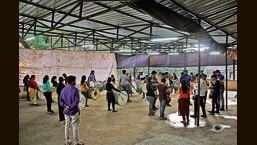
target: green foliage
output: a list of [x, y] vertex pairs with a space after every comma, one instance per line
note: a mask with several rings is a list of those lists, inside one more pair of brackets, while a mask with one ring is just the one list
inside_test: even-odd
[[[50, 48], [50, 44], [47, 42], [47, 38], [46, 36], [38, 35], [39, 36], [35, 36], [35, 38], [27, 40], [25, 40], [28, 44], [29, 46], [34, 48], [37, 49], [46, 49]], [[30, 38], [34, 36], [32, 36], [27, 37]]]

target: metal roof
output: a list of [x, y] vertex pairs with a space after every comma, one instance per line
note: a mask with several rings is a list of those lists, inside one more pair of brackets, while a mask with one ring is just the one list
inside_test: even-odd
[[[197, 45], [198, 40], [193, 37], [191, 33], [179, 30], [153, 17], [142, 10], [132, 5], [141, 0], [124, 0], [118, 1], [96, 0], [19, 0], [19, 32], [20, 36], [24, 41], [28, 36], [28, 34], [39, 35], [45, 35], [51, 38], [51, 49], [57, 48], [54, 41], [61, 40], [68, 42], [62, 45], [63, 49], [74, 48], [95, 51], [120, 52], [126, 49], [128, 54], [139, 53], [159, 52], [164, 53], [173, 52], [188, 51], [188, 47]], [[237, 0], [154, 0], [156, 2], [180, 15], [197, 23], [200, 22], [200, 26], [218, 43], [223, 44], [228, 48], [237, 49]], [[169, 37], [178, 37], [178, 40], [161, 43], [152, 42], [150, 38], [166, 38]], [[87, 44], [91, 44], [94, 46], [87, 49], [83, 48]]]

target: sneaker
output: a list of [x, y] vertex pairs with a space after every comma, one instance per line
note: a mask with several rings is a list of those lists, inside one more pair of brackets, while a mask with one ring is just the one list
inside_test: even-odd
[[213, 114], [215, 112], [213, 111], [206, 111]]
[[154, 112], [150, 112], [149, 114], [148, 112], [148, 116], [154, 116], [156, 114]]
[[223, 108], [221, 108], [220, 111], [225, 111], [225, 109]]
[[218, 111], [214, 111], [214, 113], [220, 114], [220, 112]]
[[190, 117], [195, 118], [196, 118], [196, 115], [190, 115]]
[[208, 116], [206, 115], [201, 115], [201, 117], [206, 118]]
[[158, 118], [161, 120], [166, 120], [167, 118], [162, 116]]
[[53, 112], [55, 111], [52, 110], [48, 111], [48, 113], [55, 113]]
[[85, 107], [89, 107], [89, 105], [85, 105]]
[[130, 100], [126, 101], [129, 102], [133, 102]]
[[109, 109], [106, 111], [111, 111], [111, 109]]
[[113, 110], [112, 112], [119, 112], [117, 110]]

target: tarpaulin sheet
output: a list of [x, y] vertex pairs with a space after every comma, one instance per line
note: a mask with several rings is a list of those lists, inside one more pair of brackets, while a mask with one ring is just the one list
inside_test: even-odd
[[22, 81], [24, 76], [27, 74], [32, 75], [36, 75], [36, 81], [42, 86], [42, 80], [44, 75], [49, 75], [50, 78], [55, 75], [58, 77], [65, 73], [68, 75], [73, 75], [77, 77], [77, 84], [79, 83], [82, 75], [86, 75], [88, 77], [91, 71], [91, 70], [95, 70], [96, 81], [104, 81], [112, 74], [116, 75], [117, 71], [117, 67], [114, 53], [92, 52], [86, 51], [76, 51], [54, 50], [43, 50], [23, 49], [19, 49], [19, 85], [23, 85]]
[[[186, 53], [180, 53], [177, 55], [165, 55], [167, 54], [159, 55], [131, 55], [132, 56], [125, 55], [121, 55], [117, 54], [115, 55], [117, 63], [117, 68], [123, 68], [144, 67], [185, 67], [183, 66], [190, 67], [197, 67], [199, 64], [199, 53], [197, 52], [188, 52]], [[206, 52], [201, 52], [200, 57], [200, 65], [203, 66], [224, 66], [226, 63], [225, 56], [224, 54], [212, 55]], [[228, 58], [228, 62], [227, 63], [228, 65], [232, 65], [234, 61], [230, 58]]]
[[117, 68], [126, 68], [141, 67], [145, 67], [149, 66], [149, 57], [151, 56], [142, 54], [136, 55], [124, 55], [118, 54], [116, 53], [115, 55], [117, 64]]

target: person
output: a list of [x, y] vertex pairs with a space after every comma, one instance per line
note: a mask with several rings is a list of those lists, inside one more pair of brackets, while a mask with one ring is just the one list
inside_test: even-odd
[[57, 76], [53, 76], [51, 79], [51, 82], [53, 87], [57, 87], [58, 83], [57, 80]]
[[168, 95], [170, 91], [169, 92], [169, 88], [166, 83], [166, 78], [162, 78], [161, 81], [161, 83], [160, 83], [156, 86], [159, 92], [160, 109], [160, 115], [159, 119], [161, 120], [165, 120], [168, 118], [164, 117], [165, 108], [168, 103], [167, 102]]
[[139, 94], [143, 93], [143, 95], [141, 99], [144, 99], [145, 97], [145, 92], [143, 91], [143, 87], [145, 79], [145, 75], [144, 77], [143, 72], [139, 72], [139, 73], [135, 80], [136, 86], [137, 89], [136, 89]]
[[23, 82], [24, 86], [23, 91], [26, 91], [27, 93], [27, 101], [31, 101], [29, 95], [29, 86], [28, 81], [29, 83], [29, 77], [31, 76], [27, 75], [23, 78]]
[[183, 117], [182, 118], [181, 124], [182, 123], [183, 123], [185, 127], [186, 126], [188, 125], [190, 120], [189, 119], [189, 115], [190, 93], [190, 89], [187, 84], [186, 81], [187, 80], [182, 80], [181, 83], [181, 85], [178, 90], [179, 97], [178, 102], [178, 115]]
[[180, 86], [180, 81], [179, 81], [177, 76], [176, 73], [173, 73], [172, 78], [173, 85], [174, 93], [178, 92], [177, 91]]
[[85, 97], [85, 107], [89, 107], [88, 102], [89, 94], [88, 87], [86, 81], [86, 75], [83, 75], [81, 78], [80, 86], [80, 90], [81, 94]]
[[32, 106], [38, 106], [37, 101], [37, 92], [40, 91], [38, 83], [35, 81], [36, 76], [35, 75], [31, 75], [29, 82], [28, 81], [29, 87], [29, 94], [30, 98], [34, 101], [31, 105]]
[[173, 83], [170, 76], [168, 72], [165, 72], [164, 74], [164, 78], [167, 80], [165, 82], [168, 87], [170, 91], [167, 92], [167, 101], [166, 99], [167, 106], [171, 107], [170, 103], [171, 101], [170, 93], [171, 94], [173, 90]]
[[52, 103], [52, 92], [54, 89], [54, 87], [51, 87], [49, 80], [49, 76], [47, 75], [46, 74], [43, 78], [43, 80], [42, 91], [46, 99], [47, 107], [47, 112], [49, 113], [53, 113], [55, 112], [51, 109]]
[[87, 84], [89, 84], [90, 87], [94, 87], [94, 83], [96, 82], [95, 71], [93, 70], [92, 69], [90, 75], [89, 73]]
[[184, 69], [182, 75], [180, 77], [180, 82], [181, 84], [182, 80], [186, 80], [186, 85], [187, 83], [188, 87], [190, 87], [190, 83], [191, 79], [190, 75], [188, 74], [188, 70], [186, 69]]
[[[220, 114], [219, 113], [219, 107], [220, 107], [218, 99], [219, 98], [220, 90], [220, 83], [218, 79], [217, 81], [217, 77], [216, 75], [212, 75], [211, 78], [211, 84], [210, 89], [212, 89], [212, 107], [211, 111], [207, 111], [211, 114], [209, 115], [214, 115], [214, 113]], [[216, 112], [215, 110], [216, 107]]]
[[67, 84], [68, 77], [66, 73], [61, 74], [63, 75], [65, 83], [66, 86]]
[[[196, 74], [195, 76], [196, 86], [192, 89], [194, 89], [194, 95], [193, 93], [194, 97], [193, 96], [194, 100], [194, 114], [189, 116], [195, 118], [196, 118], [198, 114], [198, 98], [200, 99], [199, 102], [200, 102], [199, 104], [201, 108], [203, 114], [200, 116], [205, 118], [207, 117], [206, 112], [205, 105], [204, 101], [207, 89], [207, 86], [205, 86], [205, 82], [202, 78], [201, 75]], [[198, 81], [200, 81], [200, 94], [199, 92], [200, 97], [198, 97]], [[200, 78], [200, 79], [198, 78], [199, 76]]]
[[217, 79], [219, 80], [220, 84], [220, 88], [219, 99], [218, 99], [220, 106], [220, 111], [225, 111], [224, 98], [224, 75], [221, 74], [220, 70], [216, 70], [215, 73], [216, 71]]
[[[84, 145], [84, 143], [83, 142], [79, 142], [79, 133], [80, 115], [80, 111], [79, 107], [80, 95], [79, 90], [76, 86], [76, 77], [72, 75], [71, 74], [68, 78], [67, 83], [69, 84], [64, 88], [62, 90], [60, 96], [59, 103], [64, 109], [63, 114], [64, 112], [65, 120], [65, 132], [64, 130], [65, 138], [65, 145], [70, 145], [73, 141], [73, 145]], [[73, 139], [71, 142], [70, 137], [70, 129], [72, 126], [72, 135]]]
[[157, 87], [156, 87], [158, 83], [157, 78], [156, 79], [157, 72], [156, 71], [152, 71], [151, 74], [152, 75], [148, 78], [151, 78], [152, 83], [154, 92], [155, 94], [155, 96], [153, 104], [153, 110], [157, 110], [158, 108], [156, 106], [156, 101], [158, 97], [159, 93]]
[[114, 86], [115, 84], [115, 77], [112, 73], [111, 76], [111, 81], [113, 84]]
[[108, 103], [108, 111], [111, 111], [110, 106], [111, 102], [112, 104], [112, 112], [118, 112], [115, 108], [115, 98], [113, 90], [118, 91], [116, 92], [121, 92], [119, 89], [115, 88], [111, 82], [112, 78], [110, 77], [108, 77], [106, 85], [106, 92], [107, 90], [106, 95]]
[[63, 115], [64, 108], [61, 106], [59, 101], [60, 97], [61, 91], [66, 85], [64, 83], [64, 78], [60, 76], [58, 79], [59, 82], [58, 83], [56, 90], [56, 92], [58, 96], [57, 101], [58, 99], [58, 107], [59, 117], [59, 121], [64, 121], [65, 120], [64, 113]]
[[120, 77], [120, 82], [119, 80], [121, 88], [127, 93], [128, 97], [127, 102], [132, 102], [130, 99], [130, 95], [129, 88], [128, 79], [126, 74], [126, 70], [122, 70], [122, 75]]
[[153, 109], [154, 107], [153, 108], [154, 103], [153, 105], [155, 99], [155, 95], [154, 91], [155, 87], [153, 86], [152, 79], [151, 77], [147, 77], [146, 80], [146, 91], [147, 89], [146, 94], [146, 98], [148, 102], [148, 106], [149, 110], [148, 115], [150, 116], [154, 116], [155, 114], [155, 110]]

